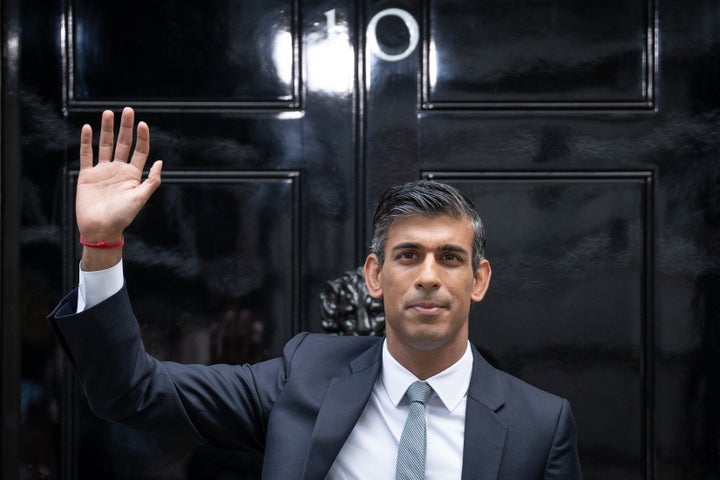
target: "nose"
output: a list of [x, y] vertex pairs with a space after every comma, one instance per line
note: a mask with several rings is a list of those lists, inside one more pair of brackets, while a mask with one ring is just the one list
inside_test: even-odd
[[433, 256], [428, 255], [420, 265], [416, 282], [416, 288], [428, 290], [438, 289], [441, 283], [439, 273], [439, 266]]

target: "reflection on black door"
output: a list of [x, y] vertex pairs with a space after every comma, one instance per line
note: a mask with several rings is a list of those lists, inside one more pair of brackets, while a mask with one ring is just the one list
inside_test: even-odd
[[[20, 164], [22, 198], [10, 205], [21, 215], [18, 239], [3, 230], [3, 245], [17, 241], [19, 298], [4, 296], [3, 332], [21, 331], [21, 338], [3, 337], [3, 348], [20, 341], [19, 357], [2, 360], [4, 378], [20, 370], [18, 414], [3, 403], [4, 418], [17, 417], [20, 436], [3, 427], [3, 446], [19, 441], [18, 468], [2, 466], [22, 478], [105, 479], [258, 478], [262, 452], [230, 454], [150, 437], [95, 418], [56, 347], [43, 318], [60, 296], [76, 284], [79, 255], [73, 208], [79, 126], [97, 123], [102, 109], [131, 105], [151, 127], [153, 157], [165, 160], [165, 182], [127, 234], [126, 278], [149, 351], [161, 358], [187, 362], [255, 362], [278, 354], [287, 338], [301, 330], [322, 331], [318, 297], [326, 282], [363, 262], [374, 201], [389, 184], [427, 177], [457, 186], [475, 202], [486, 224], [493, 281], [486, 299], [471, 311], [471, 338], [492, 363], [536, 385], [569, 398], [577, 418], [581, 459], [586, 479], [713, 479], [720, 470], [720, 390], [716, 244], [719, 205], [719, 83], [720, 18], [713, 2], [625, 1], [413, 1], [315, 2], [273, 0], [238, 2], [216, 0], [189, 5], [169, 1], [109, 3], [46, 0], [41, 7], [7, 3], [22, 27], [17, 62], [21, 95], [4, 95], [22, 111], [22, 122], [3, 139], [21, 148]], [[3, 193], [13, 180], [4, 175]]]

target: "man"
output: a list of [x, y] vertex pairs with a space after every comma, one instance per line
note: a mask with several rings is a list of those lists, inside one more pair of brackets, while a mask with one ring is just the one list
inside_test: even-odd
[[[299, 334], [287, 343], [282, 357], [250, 366], [202, 366], [160, 362], [146, 354], [123, 282], [121, 257], [124, 231], [160, 184], [162, 163], [155, 161], [145, 182], [140, 180], [149, 152], [149, 129], [142, 121], [137, 125], [136, 146], [130, 158], [134, 124], [133, 110], [124, 109], [113, 157], [113, 112], [103, 113], [97, 165], [93, 165], [92, 134], [89, 125], [82, 128], [76, 207], [78, 226], [84, 246], [79, 289], [66, 297], [50, 316], [51, 325], [81, 381], [93, 410], [102, 417], [158, 434], [190, 439], [224, 449], [253, 449], [264, 452], [263, 479], [343, 479], [442, 478], [522, 480], [526, 479], [580, 479], [574, 421], [568, 401], [536, 389], [490, 366], [467, 340], [470, 303], [483, 300], [492, 271], [484, 255], [484, 230], [475, 209], [456, 189], [437, 183], [422, 181], [391, 188], [381, 199], [374, 217], [372, 250], [363, 267], [367, 286], [372, 297], [383, 298], [386, 318], [386, 338]], [[430, 398], [407, 400], [418, 387]], [[418, 439], [411, 439], [406, 422], [418, 426]], [[404, 476], [404, 468], [420, 471], [416, 477]]]

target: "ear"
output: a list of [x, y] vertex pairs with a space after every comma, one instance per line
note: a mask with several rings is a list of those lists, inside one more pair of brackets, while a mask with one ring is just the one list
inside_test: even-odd
[[488, 289], [491, 277], [491, 268], [489, 262], [485, 259], [483, 259], [480, 264], [474, 275], [474, 279], [473, 290], [471, 296], [472, 302], [480, 302], [484, 297]]
[[369, 255], [366, 259], [363, 269], [366, 286], [371, 297], [377, 299], [382, 298], [382, 289], [380, 280], [381, 270], [380, 264], [377, 255], [373, 253]]

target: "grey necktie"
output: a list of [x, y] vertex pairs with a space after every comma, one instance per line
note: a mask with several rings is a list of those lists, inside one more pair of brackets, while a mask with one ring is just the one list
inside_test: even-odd
[[410, 386], [406, 394], [410, 402], [410, 409], [400, 440], [396, 468], [396, 480], [421, 480], [425, 478], [426, 436], [426, 426], [425, 409], [427, 401], [433, 389], [425, 382], [417, 381]]

